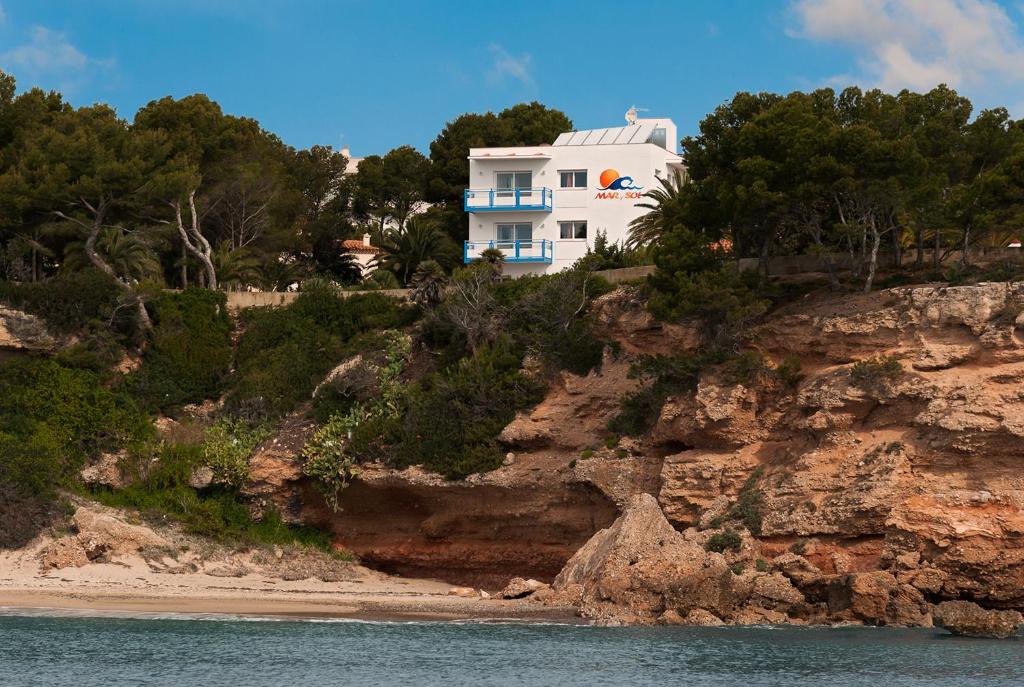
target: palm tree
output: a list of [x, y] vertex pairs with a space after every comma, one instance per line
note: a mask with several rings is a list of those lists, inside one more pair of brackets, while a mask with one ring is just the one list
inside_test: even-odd
[[423, 261], [419, 266], [414, 274], [412, 279], [413, 289], [412, 300], [416, 303], [430, 308], [441, 302], [447, 282], [447, 275], [439, 263], [432, 259]]
[[[137, 282], [148, 278], [159, 279], [162, 274], [162, 267], [156, 254], [148, 243], [136, 233], [130, 233], [119, 227], [109, 226], [100, 230], [96, 243], [96, 250], [112, 268], [115, 274], [129, 282]], [[65, 258], [62, 268], [71, 271], [89, 268], [92, 264], [86, 254], [84, 241], [78, 240], [66, 245], [64, 253]]]
[[218, 285], [229, 291], [238, 289], [263, 280], [262, 268], [259, 258], [246, 248], [233, 249], [229, 241], [223, 241], [217, 247], [211, 256], [215, 273], [218, 278]]
[[505, 254], [498, 248], [491, 247], [482, 251], [476, 261], [477, 262], [486, 264], [492, 269], [493, 279], [496, 283], [501, 280], [505, 258]]
[[636, 206], [648, 209], [648, 212], [629, 223], [629, 235], [625, 244], [627, 248], [634, 250], [658, 243], [665, 226], [680, 215], [684, 201], [684, 190], [688, 183], [688, 176], [683, 172], [674, 170], [668, 177], [659, 177], [659, 187], [649, 190], [642, 195], [650, 201], [635, 204]]
[[421, 263], [427, 260], [434, 260], [443, 268], [451, 268], [454, 264], [458, 251], [451, 239], [434, 224], [427, 220], [418, 217], [409, 220], [403, 228], [392, 230], [387, 233], [382, 248], [384, 252], [377, 260], [378, 267], [394, 273], [403, 285], [408, 284], [411, 277]]

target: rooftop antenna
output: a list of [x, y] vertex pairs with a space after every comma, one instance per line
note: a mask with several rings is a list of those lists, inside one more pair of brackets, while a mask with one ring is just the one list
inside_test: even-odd
[[650, 110], [646, 108], [638, 108], [634, 105], [629, 108], [625, 114], [625, 119], [627, 124], [631, 125], [635, 124], [637, 120], [637, 116], [638, 112], [646, 112]]

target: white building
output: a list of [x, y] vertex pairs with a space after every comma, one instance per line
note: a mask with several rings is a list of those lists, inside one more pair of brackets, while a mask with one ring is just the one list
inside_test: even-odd
[[630, 222], [648, 210], [636, 207], [645, 192], [674, 171], [683, 171], [682, 159], [676, 152], [677, 126], [669, 119], [638, 119], [634, 107], [626, 115], [628, 126], [562, 133], [551, 145], [470, 149], [470, 188], [465, 190], [464, 205], [470, 217], [469, 240], [465, 242], [464, 259], [468, 263], [493, 246], [506, 254], [505, 273], [511, 276], [548, 273], [565, 269], [586, 253], [600, 229], [612, 243], [625, 240]]
[[381, 252], [381, 248], [371, 245], [371, 238], [369, 233], [364, 233], [362, 239], [345, 240], [341, 242], [342, 253], [351, 255], [360, 268], [363, 279], [367, 277], [377, 269], [376, 261]]

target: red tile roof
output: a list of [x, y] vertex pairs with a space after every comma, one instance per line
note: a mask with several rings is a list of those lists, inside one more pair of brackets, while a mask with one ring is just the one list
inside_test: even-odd
[[342, 241], [342, 247], [345, 252], [353, 253], [374, 254], [379, 254], [382, 250], [376, 246], [366, 245], [362, 240], [356, 239], [351, 240], [346, 240]]

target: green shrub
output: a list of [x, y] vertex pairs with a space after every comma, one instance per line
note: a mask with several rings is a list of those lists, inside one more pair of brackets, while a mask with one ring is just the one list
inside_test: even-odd
[[585, 460], [591, 458], [594, 454], [593, 449], [588, 448], [581, 451], [580, 458]]
[[760, 534], [762, 525], [764, 498], [763, 493], [757, 485], [763, 474], [763, 467], [758, 467], [750, 475], [741, 489], [736, 501], [727, 513], [730, 519], [740, 521], [753, 534]]
[[91, 268], [60, 275], [50, 280], [30, 283], [0, 282], [0, 301], [13, 307], [38, 316], [57, 332], [66, 334], [78, 332], [91, 322], [101, 322], [108, 329], [127, 334], [133, 330], [135, 322], [133, 310], [119, 307], [122, 291], [113, 278], [98, 270]]
[[591, 300], [613, 288], [607, 282], [585, 269], [571, 269], [550, 275], [521, 277], [513, 280], [499, 280], [492, 265], [481, 261], [454, 273], [448, 296], [438, 309], [437, 318], [446, 325], [431, 324], [431, 338], [441, 334], [449, 345], [459, 344], [471, 350], [502, 335], [508, 336], [515, 345], [540, 363], [547, 374], [566, 369], [581, 376], [600, 365], [605, 343], [595, 330], [588, 311]]
[[[43, 482], [53, 485], [67, 482], [87, 460], [105, 452], [140, 444], [152, 434], [151, 424], [126, 395], [104, 388], [99, 376], [91, 371], [67, 368], [53, 361], [29, 359], [0, 363], [0, 432], [7, 436], [10, 449], [0, 452], [0, 478], [40, 468], [42, 482], [31, 481], [25, 484], [32, 490], [40, 489]], [[19, 441], [24, 441], [24, 447], [17, 446]], [[52, 453], [58, 454], [53, 462]]]
[[302, 451], [303, 465], [302, 469], [303, 475], [314, 479], [332, 510], [338, 511], [340, 493], [357, 473], [352, 455], [346, 450], [351, 434], [365, 416], [365, 412], [361, 406], [356, 406], [348, 415], [331, 417], [329, 421], [318, 429]]
[[129, 377], [126, 383], [129, 390], [146, 408], [162, 411], [219, 396], [232, 363], [231, 321], [226, 308], [226, 296], [223, 292], [200, 289], [189, 289], [179, 293], [163, 293], [152, 303], [154, 331], [143, 356], [141, 368]]
[[240, 339], [236, 353], [235, 373], [226, 401], [228, 411], [253, 419], [274, 418], [291, 411], [309, 398], [313, 390], [329, 370], [346, 357], [358, 352], [357, 335], [373, 330], [407, 326], [417, 318], [417, 309], [401, 305], [398, 300], [378, 294], [357, 295], [342, 299], [333, 288], [319, 286], [302, 292], [293, 304], [282, 308], [255, 308], [245, 311], [243, 318], [244, 335]]
[[203, 449], [203, 460], [213, 471], [215, 481], [236, 487], [242, 486], [248, 478], [248, 459], [257, 446], [274, 433], [267, 426], [250, 426], [244, 420], [222, 418], [207, 429]]
[[665, 244], [659, 251], [655, 260], [658, 267], [648, 280], [651, 291], [649, 308], [657, 318], [667, 321], [677, 321], [685, 319], [697, 319], [703, 323], [704, 337], [707, 342], [722, 346], [730, 345], [739, 334], [766, 312], [770, 302], [760, 293], [760, 277], [755, 273], [738, 273], [733, 265], [723, 265], [698, 271], [674, 268], [667, 259], [670, 246]]
[[646, 385], [637, 391], [624, 396], [620, 403], [620, 412], [609, 422], [608, 430], [626, 436], [640, 436], [655, 424], [667, 396], [695, 390], [701, 372], [705, 367], [721, 362], [727, 356], [723, 352], [712, 350], [689, 355], [673, 356], [646, 356], [631, 367], [630, 376], [642, 380]]
[[252, 520], [249, 507], [234, 488], [215, 486], [201, 492], [189, 486], [189, 480], [194, 470], [205, 463], [203, 447], [170, 444], [162, 446], [150, 474], [142, 481], [119, 491], [99, 489], [91, 495], [108, 506], [137, 509], [148, 521], [157, 523], [180, 522], [187, 532], [230, 543], [249, 544], [286, 545], [295, 543], [330, 551], [330, 541], [327, 535], [312, 528], [291, 526], [284, 523], [276, 512], [268, 510], [260, 521]]
[[613, 435], [606, 438], [604, 442], [606, 448], [611, 449], [617, 447], [620, 441], [620, 437], [617, 435]]
[[747, 386], [759, 385], [769, 373], [770, 369], [768, 362], [762, 353], [752, 350], [748, 350], [738, 354], [725, 364], [725, 380], [732, 384], [741, 384]]
[[[504, 282], [500, 286], [499, 302], [507, 303], [510, 315], [508, 328], [514, 340], [530, 354], [541, 360], [549, 371], [567, 370], [582, 376], [600, 365], [605, 344], [597, 334], [586, 309], [593, 298], [609, 291], [612, 287], [604, 280], [585, 270], [566, 270], [555, 274]], [[515, 299], [508, 300], [514, 293]]]
[[770, 564], [765, 560], [761, 558], [757, 558], [755, 564], [755, 569], [759, 572], [763, 573], [768, 572], [771, 568]]
[[337, 512], [341, 492], [357, 472], [353, 466], [357, 459], [368, 460], [382, 459], [386, 456], [380, 435], [392, 429], [405, 407], [406, 389], [400, 378], [410, 355], [412, 341], [408, 335], [391, 329], [380, 336], [383, 352], [381, 362], [365, 364], [373, 380], [374, 393], [352, 403], [346, 413], [333, 415], [319, 428], [303, 450], [303, 474], [316, 480], [329, 506]]
[[738, 533], [731, 531], [717, 532], [709, 538], [705, 545], [705, 550], [713, 552], [722, 553], [727, 550], [731, 550], [738, 551], [742, 545], [742, 538]]
[[475, 472], [493, 469], [500, 465], [504, 454], [497, 441], [498, 435], [519, 410], [538, 402], [543, 396], [543, 386], [520, 373], [521, 356], [504, 336], [493, 344], [483, 346], [476, 354], [429, 378], [420, 385], [410, 389], [407, 410], [400, 429], [400, 441], [395, 448], [393, 462], [399, 466], [421, 464], [452, 479], [459, 479]]
[[0, 545], [24, 543], [45, 520], [41, 515], [59, 510], [57, 495], [59, 489], [74, 486], [81, 467], [103, 452], [138, 448], [152, 435], [152, 427], [147, 417], [138, 411], [131, 399], [103, 386], [100, 376], [92, 371], [68, 368], [50, 360], [23, 359], [0, 362], [0, 499], [4, 502], [0, 512]]
[[803, 538], [798, 538], [790, 547], [790, 551], [798, 555], [803, 555], [806, 551], [809, 543], [807, 539]]
[[803, 378], [802, 367], [800, 359], [795, 356], [787, 356], [772, 372], [776, 379], [784, 388], [795, 389]]
[[738, 576], [743, 574], [745, 570], [745, 562], [741, 561], [737, 561], [729, 566], [730, 570], [733, 574]]
[[882, 356], [859, 361], [850, 368], [850, 377], [854, 385], [865, 389], [869, 389], [884, 383], [891, 382], [900, 377], [903, 372], [903, 368], [897, 357], [892, 356]]

